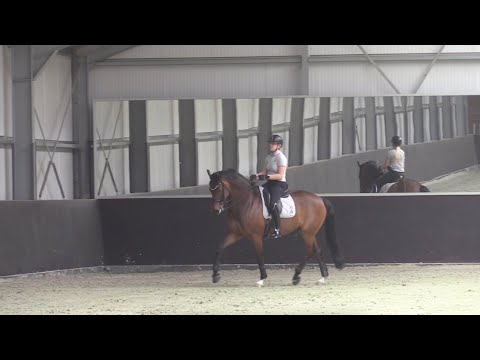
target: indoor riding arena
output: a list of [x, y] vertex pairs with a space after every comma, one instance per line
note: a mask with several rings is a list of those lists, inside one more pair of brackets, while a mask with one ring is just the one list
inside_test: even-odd
[[[0, 308], [1, 315], [395, 315], [480, 314], [480, 90], [474, 81], [480, 74], [480, 45], [0, 45]], [[298, 230], [262, 240], [266, 277], [263, 281], [253, 240], [242, 236], [222, 253], [218, 276], [213, 278], [216, 253], [231, 232], [226, 221], [249, 211], [252, 202], [236, 197], [228, 177], [217, 182], [211, 174], [229, 169], [245, 180], [262, 171], [273, 133], [284, 139], [280, 150], [288, 160], [286, 179], [290, 195], [301, 189], [322, 198], [328, 215], [295, 201], [296, 213], [291, 219], [280, 219], [281, 226], [297, 219], [326, 219], [316, 238], [320, 256], [329, 269], [326, 277], [316, 257], [308, 258], [303, 238]], [[401, 138], [405, 158], [404, 177], [420, 182], [428, 192], [360, 193], [360, 164], [370, 161], [383, 165], [395, 135]], [[333, 235], [345, 266], [337, 266], [336, 248], [331, 244]], [[292, 281], [297, 267], [307, 261], [299, 281]], [[265, 181], [250, 182], [249, 194]], [[240, 222], [245, 229], [255, 222]]]

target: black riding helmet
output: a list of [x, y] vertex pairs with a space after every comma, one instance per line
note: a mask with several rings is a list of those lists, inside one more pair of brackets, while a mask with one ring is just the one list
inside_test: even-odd
[[269, 143], [275, 143], [280, 145], [283, 146], [283, 139], [280, 135], [274, 134], [276, 135], [272, 135], [268, 142]]
[[392, 144], [392, 145], [397, 146], [401, 146], [402, 142], [402, 138], [397, 135], [393, 136], [391, 140]]

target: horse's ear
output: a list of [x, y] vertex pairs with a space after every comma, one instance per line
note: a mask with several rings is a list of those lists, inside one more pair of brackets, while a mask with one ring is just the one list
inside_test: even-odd
[[207, 169], [207, 173], [211, 179], [211, 174], [209, 169]]

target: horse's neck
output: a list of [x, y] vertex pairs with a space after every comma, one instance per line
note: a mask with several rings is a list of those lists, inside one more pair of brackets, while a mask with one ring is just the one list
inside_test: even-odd
[[230, 183], [231, 191], [231, 203], [237, 205], [231, 208], [235, 211], [238, 210], [242, 211], [241, 209], [246, 206], [250, 206], [255, 199], [255, 194], [251, 187], [243, 184], [240, 184], [233, 182]]

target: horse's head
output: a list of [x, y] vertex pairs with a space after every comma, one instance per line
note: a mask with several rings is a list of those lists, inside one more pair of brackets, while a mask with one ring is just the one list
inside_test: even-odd
[[207, 174], [210, 176], [209, 189], [212, 195], [212, 212], [218, 215], [225, 209], [225, 205], [229, 200], [230, 195], [230, 191], [226, 185], [226, 182], [228, 185], [228, 180], [224, 178], [222, 171], [216, 172], [212, 174], [207, 169]]
[[368, 161], [362, 164], [357, 161], [359, 168], [360, 192], [363, 193], [368, 193], [372, 192], [372, 188], [375, 183], [383, 174], [381, 169], [375, 161]]

